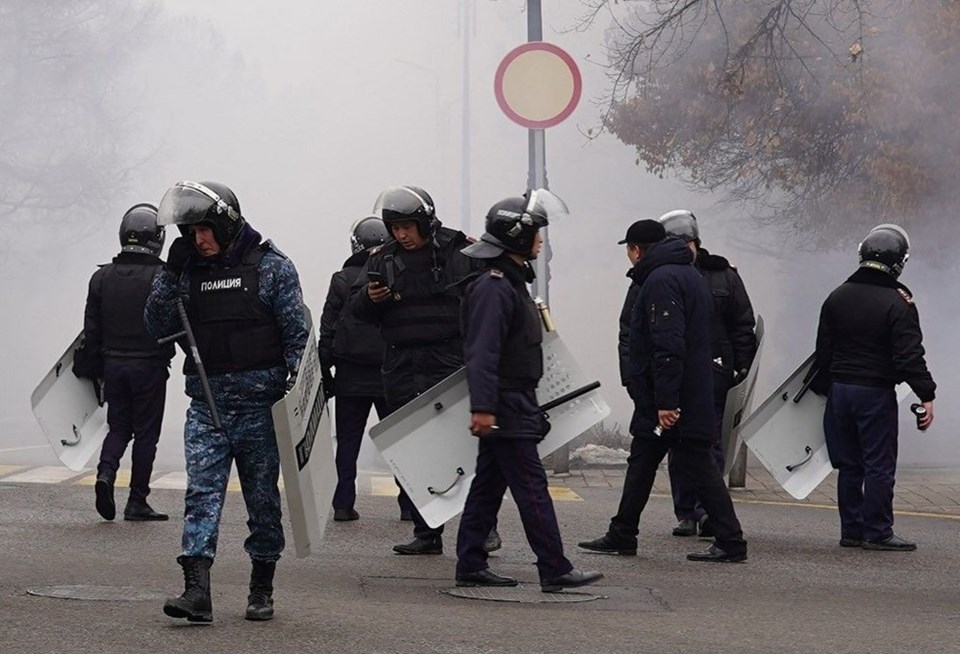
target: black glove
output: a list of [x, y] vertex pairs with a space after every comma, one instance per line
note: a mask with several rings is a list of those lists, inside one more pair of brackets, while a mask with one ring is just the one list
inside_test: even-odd
[[336, 385], [333, 377], [325, 375], [322, 379], [322, 388], [325, 400], [329, 400], [335, 396], [336, 392]]
[[165, 268], [175, 276], [179, 277], [185, 269], [187, 263], [197, 252], [193, 242], [187, 238], [182, 236], [175, 239], [171, 245], [168, 252]]

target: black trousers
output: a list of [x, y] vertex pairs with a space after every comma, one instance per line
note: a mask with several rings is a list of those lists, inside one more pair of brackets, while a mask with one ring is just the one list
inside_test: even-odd
[[716, 544], [729, 554], [746, 553], [746, 543], [729, 494], [712, 454], [710, 441], [689, 439], [675, 439], [665, 436], [657, 438], [633, 437], [623, 490], [618, 512], [611, 520], [609, 531], [612, 536], [622, 540], [635, 540], [638, 533], [640, 516], [649, 498], [659, 464], [671, 450], [679, 472], [692, 483], [695, 492], [709, 516], [716, 535]]
[[107, 418], [109, 429], [101, 450], [98, 473], [108, 471], [115, 474], [128, 445], [133, 440], [130, 488], [130, 500], [144, 500], [150, 493], [149, 484], [160, 434], [165, 403], [165, 395], [168, 372], [167, 367], [151, 362], [120, 361], [107, 359], [104, 365], [104, 391], [107, 404]]
[[[675, 457], [672, 451], [668, 455], [668, 471], [675, 514], [678, 520], [688, 519], [698, 521], [706, 512], [697, 495], [694, 480], [689, 479], [683, 475], [675, 461]], [[723, 402], [718, 401], [714, 404], [717, 418], [716, 429], [717, 439], [711, 445], [711, 453], [722, 476], [725, 461], [722, 447], [719, 437], [722, 429], [723, 415], [725, 404], [725, 393], [723, 394]]]
[[830, 387], [823, 423], [827, 449], [832, 464], [838, 471], [837, 492], [842, 538], [883, 541], [893, 535], [893, 506], [895, 478], [898, 450], [898, 409], [895, 390], [891, 387], [880, 388], [834, 382]]
[[337, 394], [335, 401], [336, 441], [336, 464], [338, 480], [332, 502], [334, 509], [353, 509], [356, 498], [357, 461], [371, 408], [375, 407], [378, 418], [382, 419], [389, 413], [384, 397], [341, 396]]
[[537, 557], [537, 565], [541, 580], [563, 575], [572, 570], [573, 566], [564, 554], [554, 507], [548, 492], [547, 478], [534, 440], [489, 437], [480, 439], [475, 479], [473, 479], [460, 522], [457, 543], [457, 573], [477, 572], [486, 568], [488, 555], [484, 548], [485, 539], [497, 523], [497, 517], [505, 492], [508, 487], [517, 506], [528, 542]]

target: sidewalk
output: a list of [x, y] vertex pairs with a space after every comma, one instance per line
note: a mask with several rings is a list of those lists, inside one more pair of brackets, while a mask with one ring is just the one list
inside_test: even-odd
[[[960, 519], [960, 469], [918, 469], [908, 468], [897, 471], [894, 505], [896, 513], [933, 514]], [[746, 489], [732, 489], [731, 494], [735, 502], [778, 503], [826, 507], [836, 507], [836, 472], [834, 472], [804, 500], [796, 500], [780, 487], [767, 470], [757, 463], [748, 465]], [[572, 489], [583, 488], [622, 488], [626, 466], [615, 467], [571, 469], [569, 476], [550, 476], [551, 485], [567, 486]], [[670, 496], [669, 479], [663, 464], [654, 484], [653, 493], [658, 496]]]
[[[909, 514], [939, 516], [960, 520], [960, 469], [928, 469], [906, 468], [898, 471], [895, 490], [894, 509], [901, 515]], [[731, 494], [735, 502], [798, 505], [824, 508], [836, 506], [836, 472], [832, 474], [804, 500], [796, 500], [780, 487], [769, 473], [756, 461], [748, 464], [746, 489], [732, 489]], [[555, 500], [581, 501], [578, 488], [622, 489], [626, 466], [571, 468], [570, 474], [548, 475], [551, 493]], [[92, 486], [95, 480], [95, 470], [91, 469], [75, 472], [61, 466], [0, 465], [0, 485], [8, 483], [29, 483]], [[385, 470], [360, 470], [358, 474], [358, 493], [362, 495], [394, 495], [398, 492], [391, 474]], [[151, 484], [156, 489], [184, 489], [186, 484], [185, 471], [155, 470]], [[656, 478], [653, 491], [654, 497], [670, 497], [669, 477], [663, 464]], [[120, 469], [116, 483], [121, 487], [129, 483], [129, 469]], [[229, 491], [239, 491], [240, 487], [234, 473], [228, 486]]]

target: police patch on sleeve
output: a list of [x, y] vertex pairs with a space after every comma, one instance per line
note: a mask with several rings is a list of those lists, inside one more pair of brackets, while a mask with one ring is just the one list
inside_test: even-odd
[[902, 299], [908, 304], [912, 305], [913, 303], [912, 295], [909, 292], [902, 288], [898, 288], [897, 290]]

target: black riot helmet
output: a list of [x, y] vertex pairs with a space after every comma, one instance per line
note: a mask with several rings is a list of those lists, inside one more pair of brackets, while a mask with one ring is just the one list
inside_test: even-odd
[[119, 231], [119, 238], [122, 252], [141, 253], [159, 256], [164, 244], [165, 236], [164, 228], [157, 223], [157, 208], [151, 204], [141, 203], [134, 206], [127, 210], [122, 219]]
[[872, 229], [859, 245], [858, 250], [860, 267], [877, 269], [889, 274], [895, 278], [899, 277], [909, 257], [909, 239], [905, 230], [895, 224], [881, 224]]
[[389, 229], [393, 223], [413, 221], [417, 223], [419, 233], [424, 238], [430, 238], [438, 225], [434, 203], [429, 194], [419, 187], [407, 185], [403, 186], [391, 186], [381, 192], [374, 205], [373, 213], [380, 216], [384, 224]]
[[675, 236], [680, 238], [686, 242], [693, 242], [699, 247], [701, 243], [699, 233], [699, 229], [695, 215], [690, 211], [683, 209], [678, 209], [666, 213], [659, 217], [658, 221], [662, 224], [668, 236]]
[[527, 190], [523, 197], [509, 197], [493, 205], [487, 213], [484, 232], [479, 241], [463, 249], [463, 254], [472, 258], [485, 259], [494, 258], [506, 251], [525, 256], [530, 256], [536, 233], [549, 224], [549, 217], [567, 212], [565, 204], [556, 196], [544, 189]]
[[352, 252], [355, 254], [367, 249], [383, 244], [390, 239], [390, 235], [386, 227], [381, 219], [374, 216], [369, 216], [358, 220], [352, 225], [350, 239]]
[[211, 228], [218, 243], [224, 249], [230, 245], [245, 224], [238, 201], [233, 191], [226, 186], [216, 182], [203, 182], [181, 181], [169, 189], [163, 196], [158, 211], [158, 223], [161, 225], [176, 224], [183, 235], [187, 235], [190, 225], [205, 225]]

